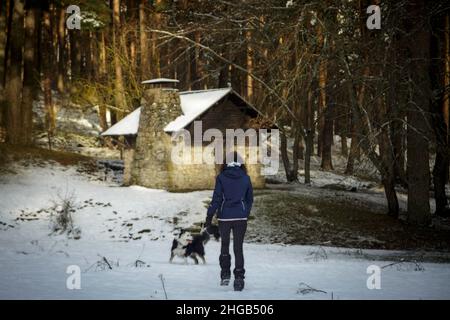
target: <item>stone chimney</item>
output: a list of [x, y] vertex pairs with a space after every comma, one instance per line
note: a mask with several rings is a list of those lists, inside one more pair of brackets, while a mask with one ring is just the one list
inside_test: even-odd
[[171, 139], [170, 135], [164, 132], [164, 127], [170, 122], [182, 114], [181, 106], [178, 91], [172, 86], [180, 81], [169, 79], [154, 79], [143, 81], [142, 84], [150, 86], [144, 92], [141, 102], [141, 110], [135, 150], [131, 168], [131, 178], [130, 183], [147, 187], [166, 189], [170, 186], [170, 175], [169, 173], [171, 161]]

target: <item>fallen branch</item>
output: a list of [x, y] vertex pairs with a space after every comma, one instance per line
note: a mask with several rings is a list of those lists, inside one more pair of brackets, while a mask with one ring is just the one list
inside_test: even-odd
[[112, 270], [112, 267], [108, 260], [107, 261], [106, 257], [102, 257], [104, 258], [102, 259], [107, 265], [110, 270]]
[[300, 287], [297, 291], [297, 294], [300, 293], [304, 295], [307, 294], [315, 292], [318, 292], [326, 294], [328, 293], [325, 291], [313, 288], [310, 286], [303, 282], [299, 284], [299, 288]]
[[397, 270], [401, 271], [401, 267], [403, 266], [407, 269], [410, 264], [414, 265], [414, 271], [424, 271], [425, 269], [421, 264], [415, 261], [408, 262], [406, 261], [397, 261], [399, 262], [394, 262], [381, 267], [381, 269], [383, 269], [394, 266], [397, 266]]
[[167, 292], [166, 291], [165, 286], [164, 279], [162, 274], [159, 274], [159, 277], [161, 281], [163, 289], [165, 295], [165, 299], [168, 300]]

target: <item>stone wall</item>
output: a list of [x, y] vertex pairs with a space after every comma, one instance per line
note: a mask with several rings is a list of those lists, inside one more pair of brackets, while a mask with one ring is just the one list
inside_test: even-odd
[[131, 185], [131, 169], [133, 164], [132, 164], [134, 160], [134, 156], [135, 150], [133, 149], [124, 149], [123, 154], [124, 165], [123, 182], [124, 185], [127, 186]]
[[215, 182], [215, 178], [217, 174], [218, 168], [216, 170], [216, 165], [206, 164], [184, 164], [178, 165], [172, 164], [172, 169], [170, 172], [171, 183], [168, 190], [174, 191], [195, 190], [209, 189], [213, 189]]
[[259, 148], [257, 146], [255, 147], [251, 147], [247, 145], [245, 149], [246, 152], [244, 156], [239, 150], [237, 150], [243, 159], [246, 164], [247, 174], [250, 176], [253, 188], [257, 188], [256, 189], [265, 187], [265, 180], [263, 176], [261, 174], [261, 170], [262, 166], [260, 163], [252, 164], [248, 164], [249, 160], [249, 154], [251, 150], [258, 156], [258, 152]]
[[147, 187], [156, 188], [167, 189], [170, 184], [169, 169], [171, 141], [170, 136], [163, 131], [164, 127], [182, 113], [181, 109], [179, 96], [177, 91], [172, 89], [163, 89], [155, 88], [146, 90], [141, 101], [142, 108], [139, 123], [138, 136], [136, 140], [136, 147], [130, 173], [130, 184], [135, 184]]
[[[178, 165], [174, 166], [170, 174], [171, 180], [171, 184], [168, 190], [175, 191], [213, 189], [215, 184], [215, 179], [219, 171], [220, 166], [205, 164], [192, 164], [190, 165]], [[246, 165], [247, 172], [251, 179], [253, 188], [258, 189], [265, 187], [265, 180], [260, 174], [259, 165]]]
[[[221, 165], [211, 164], [176, 164], [172, 163], [170, 166], [170, 184], [169, 189], [174, 191], [191, 190], [214, 189], [215, 179], [220, 170]], [[261, 170], [261, 164], [246, 164], [247, 172], [251, 179], [254, 188], [265, 188], [265, 178], [260, 174]], [[192, 146], [192, 155], [196, 149]], [[244, 160], [248, 159], [245, 155]]]
[[265, 186], [265, 181], [264, 177], [260, 174], [261, 170], [261, 165], [259, 164], [251, 164], [253, 165], [248, 165], [246, 166], [248, 175], [250, 176], [253, 188], [258, 189], [264, 188]]

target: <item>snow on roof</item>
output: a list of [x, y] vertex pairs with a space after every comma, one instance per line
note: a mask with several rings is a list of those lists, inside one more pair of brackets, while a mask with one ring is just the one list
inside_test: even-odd
[[169, 83], [179, 83], [179, 80], [174, 79], [162, 78], [155, 78], [157, 79], [145, 80], [140, 83], [143, 84], [152, 84]]
[[180, 130], [184, 128], [202, 114], [206, 111], [217, 102], [231, 92], [231, 88], [224, 89], [219, 89], [196, 91], [188, 91], [180, 93], [180, 99], [181, 107], [183, 114], [178, 117], [167, 125], [164, 129], [165, 132], [172, 132]]
[[121, 120], [112, 126], [107, 130], [100, 135], [106, 136], [123, 135], [133, 135], [137, 134], [139, 124], [140, 112], [140, 108], [138, 108]]
[[[178, 117], [167, 125], [164, 129], [165, 132], [172, 132], [180, 130], [184, 128], [220, 100], [232, 91], [231, 87], [222, 89], [216, 89], [180, 92], [180, 101], [183, 114]], [[140, 107], [104, 132], [103, 131], [102, 136], [121, 135], [135, 135], [138, 131], [140, 112]]]

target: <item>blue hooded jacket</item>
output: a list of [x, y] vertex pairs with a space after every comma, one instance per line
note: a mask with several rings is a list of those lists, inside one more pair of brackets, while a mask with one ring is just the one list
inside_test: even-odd
[[246, 174], [244, 170], [237, 166], [228, 166], [216, 177], [215, 187], [211, 203], [206, 214], [211, 217], [217, 212], [217, 216], [219, 220], [236, 219], [245, 219], [249, 217], [253, 202], [253, 191], [250, 177]]

